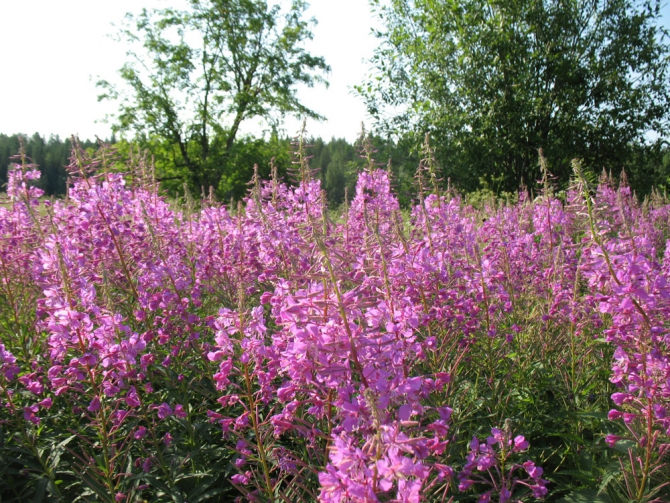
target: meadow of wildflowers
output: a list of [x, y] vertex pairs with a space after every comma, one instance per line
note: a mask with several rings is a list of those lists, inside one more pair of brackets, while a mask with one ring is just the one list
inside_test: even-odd
[[418, 201], [409, 211], [400, 209], [387, 171], [376, 168], [367, 149], [368, 168], [359, 175], [356, 193], [339, 218], [331, 217], [319, 181], [312, 179], [302, 149], [298, 150], [296, 183], [253, 178], [248, 197], [235, 208], [208, 201], [168, 202], [159, 192], [145, 163], [133, 160], [125, 175], [109, 169], [112, 152], [104, 146], [94, 157], [74, 149], [68, 198], [49, 201], [34, 184], [40, 173], [23, 158], [10, 170], [6, 201], [0, 206], [0, 501], [176, 501], [368, 502], [667, 501], [670, 473], [666, 467], [670, 420], [670, 248], [670, 208], [660, 196], [640, 205], [624, 184], [616, 188], [606, 176], [592, 187], [577, 162], [571, 188], [557, 197], [545, 181], [533, 199], [521, 190], [517, 203], [470, 206], [454, 192], [440, 191], [429, 154], [417, 171]]

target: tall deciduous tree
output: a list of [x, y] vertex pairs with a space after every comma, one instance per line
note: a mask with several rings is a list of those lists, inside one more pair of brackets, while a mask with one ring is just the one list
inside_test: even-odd
[[296, 86], [325, 82], [320, 72], [330, 70], [323, 58], [312, 55], [302, 47], [303, 42], [311, 38], [310, 22], [302, 18], [307, 5], [301, 0], [292, 0], [286, 9], [263, 0], [189, 0], [189, 10], [164, 9], [151, 11], [144, 10], [137, 17], [129, 16], [129, 24], [120, 37], [142, 45], [143, 51], [129, 52], [132, 59], [119, 71], [127, 86], [125, 92], [107, 81], [97, 82], [104, 92], [99, 99], [120, 99], [120, 106], [115, 125], [115, 131], [131, 131], [141, 138], [155, 137], [168, 141], [176, 170], [170, 176], [183, 178], [197, 188], [217, 186], [243, 121], [260, 115], [272, 125], [288, 113], [320, 119], [317, 113], [301, 104], [296, 95]]
[[565, 180], [570, 174], [570, 160], [578, 156], [595, 169], [621, 169], [631, 158], [635, 147], [667, 134], [670, 103], [668, 72], [669, 50], [666, 31], [658, 26], [661, 0], [370, 0], [386, 27], [377, 34], [382, 41], [373, 58], [375, 73], [358, 89], [383, 130], [397, 134], [417, 133], [418, 140], [429, 131], [445, 173], [464, 188], [476, 188], [482, 181], [499, 183], [500, 188], [515, 189], [522, 179], [531, 184], [538, 176], [538, 150], [542, 147], [553, 172]]

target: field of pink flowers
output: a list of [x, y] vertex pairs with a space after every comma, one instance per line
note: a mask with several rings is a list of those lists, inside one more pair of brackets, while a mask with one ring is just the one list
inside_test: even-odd
[[78, 149], [73, 152], [69, 193], [65, 200], [47, 200], [33, 184], [40, 173], [23, 158], [10, 171], [6, 202], [0, 208], [0, 501], [198, 502], [202, 501], [323, 502], [508, 502], [541, 500], [570, 502], [667, 501], [667, 449], [670, 430], [670, 221], [670, 208], [661, 197], [639, 205], [626, 186], [616, 188], [607, 177], [592, 187], [576, 162], [573, 186], [558, 198], [546, 182], [534, 199], [522, 191], [516, 204], [467, 205], [456, 193], [439, 191], [430, 162], [417, 170], [418, 200], [408, 213], [399, 208], [388, 173], [372, 163], [359, 176], [356, 193], [340, 218], [331, 219], [319, 185], [299, 151], [297, 182], [252, 180], [248, 198], [233, 209], [211, 201], [171, 203], [161, 196], [143, 162], [131, 162], [125, 176], [108, 170], [110, 151], [104, 148], [93, 157]]

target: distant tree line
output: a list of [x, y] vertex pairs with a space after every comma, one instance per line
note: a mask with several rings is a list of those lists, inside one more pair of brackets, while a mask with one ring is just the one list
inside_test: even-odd
[[[65, 194], [67, 183], [67, 173], [63, 167], [68, 166], [72, 148], [71, 139], [62, 140], [59, 136], [52, 135], [47, 139], [36, 133], [31, 136], [16, 134], [12, 135], [0, 134], [0, 185], [4, 191], [7, 180], [7, 173], [9, 165], [13, 163], [21, 163], [21, 159], [11, 159], [20, 154], [22, 142], [27, 162], [37, 164], [42, 174], [38, 185], [43, 189], [48, 196], [57, 196]], [[84, 149], [97, 148], [97, 142], [87, 140], [80, 143]]]
[[[241, 137], [230, 151], [226, 169], [221, 169], [219, 185], [213, 189], [215, 197], [221, 201], [238, 200], [245, 196], [256, 165], [261, 178], [268, 180], [273, 163], [280, 175], [287, 180], [293, 159], [291, 139], [274, 134], [267, 138]], [[0, 185], [3, 191], [7, 180], [7, 170], [10, 163], [19, 162], [18, 156], [22, 143], [27, 162], [37, 164], [42, 174], [39, 185], [48, 196], [63, 196], [66, 192], [68, 174], [64, 168], [69, 164], [72, 148], [71, 140], [52, 135], [47, 139], [36, 133], [31, 136], [0, 134]], [[351, 143], [344, 139], [307, 138], [306, 149], [314, 176], [320, 179], [331, 206], [335, 207], [354, 197], [357, 176], [367, 163], [361, 154], [362, 146], [359, 141]], [[394, 189], [402, 205], [407, 207], [417, 195], [414, 177], [422, 156], [409, 139], [399, 142], [372, 135], [369, 139], [378, 166], [391, 170]], [[654, 186], [662, 191], [670, 188], [670, 150], [667, 144], [661, 142], [648, 146], [637, 146], [627, 164], [611, 170], [614, 176], [619, 177], [623, 166], [629, 182], [640, 198], [649, 194]], [[155, 166], [157, 179], [167, 194], [175, 198], [184, 194], [185, 177], [180, 176], [180, 167], [174, 163], [169, 143], [157, 140], [150, 142], [129, 142], [112, 138], [108, 143], [114, 143], [122, 163], [132, 151], [148, 156]], [[186, 185], [194, 197], [209, 192], [209, 188]], [[88, 151], [100, 147], [96, 141], [80, 141], [80, 146]], [[499, 195], [504, 188], [491, 183], [480, 187]], [[449, 184], [449, 180], [442, 179], [443, 185]], [[534, 188], [533, 183], [528, 183], [530, 190]], [[591, 170], [598, 174], [598, 170], [591, 166]]]
[[[241, 137], [230, 150], [226, 170], [221, 169], [219, 185], [213, 189], [217, 199], [227, 202], [231, 198], [238, 200], [245, 196], [256, 165], [261, 178], [269, 179], [271, 170], [271, 163], [275, 165], [280, 176], [288, 179], [293, 156], [292, 139], [274, 134], [267, 138]], [[0, 134], [0, 185], [4, 188], [7, 181], [7, 171], [10, 163], [20, 163], [19, 153], [23, 147], [27, 163], [37, 164], [42, 175], [38, 185], [50, 196], [63, 196], [66, 192], [68, 174], [65, 168], [70, 162], [72, 147], [71, 139], [62, 139], [57, 136], [51, 136], [47, 139], [36, 133], [31, 136], [16, 134], [12, 135]], [[367, 162], [361, 156], [361, 145], [342, 139], [307, 138], [305, 142], [310, 165], [321, 182], [331, 205], [337, 206], [344, 202], [346, 191], [353, 199], [357, 175]], [[113, 139], [107, 142], [116, 146], [120, 162], [129, 157], [132, 151], [148, 156], [155, 165], [156, 178], [168, 194], [174, 197], [183, 195], [186, 178], [181, 176], [181, 167], [173, 162], [172, 153], [169, 143], [157, 140], [150, 142], [133, 142]], [[418, 158], [404, 150], [402, 146], [374, 136], [371, 140], [376, 150], [374, 154], [380, 166], [387, 166], [389, 157], [393, 159], [391, 166], [397, 192], [404, 201], [409, 202], [412, 195], [412, 181]], [[96, 150], [99, 146], [96, 141], [80, 141], [80, 146], [86, 150]], [[209, 192], [209, 188], [188, 186], [189, 190], [196, 195]]]

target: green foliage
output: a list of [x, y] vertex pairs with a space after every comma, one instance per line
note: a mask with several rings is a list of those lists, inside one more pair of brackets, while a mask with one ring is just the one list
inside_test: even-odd
[[301, 47], [302, 42], [311, 38], [310, 23], [301, 18], [307, 4], [301, 0], [293, 0], [285, 10], [264, 0], [190, 0], [190, 10], [178, 11], [170, 8], [149, 12], [145, 9], [138, 17], [128, 16], [130, 25], [121, 33], [121, 37], [142, 45], [143, 51], [128, 53], [134, 62], [126, 63], [119, 73], [130, 91], [124, 94], [108, 81], [97, 82], [104, 92], [98, 99], [120, 100], [119, 111], [114, 127], [115, 131], [132, 132], [149, 148], [157, 144], [173, 166], [169, 176], [199, 193], [202, 187], [219, 187], [223, 182], [224, 192], [243, 174], [234, 172], [234, 148], [241, 124], [252, 117], [262, 117], [274, 126], [286, 113], [319, 118], [318, 114], [301, 104], [296, 95], [296, 86], [325, 82], [317, 72], [330, 70], [323, 58], [313, 56]]
[[[273, 133], [267, 138], [256, 138], [248, 135], [237, 139], [230, 151], [225, 162], [226, 170], [221, 174], [215, 194], [219, 200], [227, 202], [231, 197], [238, 201], [245, 196], [256, 164], [259, 168], [259, 175], [264, 179], [270, 179], [270, 164], [273, 158], [279, 176], [285, 178], [291, 163], [290, 140]], [[156, 179], [171, 198], [183, 196], [185, 180], [189, 179], [189, 170], [181, 161], [179, 148], [170, 141], [156, 136], [138, 141], [111, 138], [116, 156], [110, 169], [127, 170], [126, 164], [135, 165], [134, 159], [146, 158], [146, 162], [153, 166]], [[336, 207], [343, 203], [346, 189], [350, 199], [354, 197], [357, 175], [366, 162], [358, 156], [359, 147], [342, 139], [331, 139], [328, 143], [318, 138], [310, 141], [309, 155], [311, 167], [316, 169], [331, 206]], [[37, 185], [49, 195], [61, 196], [66, 192], [67, 174], [64, 168], [69, 162], [72, 145], [69, 139], [62, 141], [55, 135], [46, 141], [36, 134], [31, 137], [23, 137], [26, 155], [38, 165], [42, 175]], [[412, 177], [418, 163], [417, 156], [407, 152], [410, 146], [375, 137], [372, 142], [378, 147], [375, 157], [383, 164], [392, 159], [392, 170], [398, 196], [403, 206], [408, 206], [414, 195], [413, 181]], [[19, 135], [0, 135], [0, 183], [6, 183], [6, 175], [10, 160], [20, 149]], [[83, 141], [79, 144], [88, 151], [97, 148], [97, 142]], [[189, 186], [190, 193], [201, 196], [201, 187]], [[217, 136], [212, 140], [213, 145], [220, 145], [223, 140]]]
[[516, 190], [522, 181], [530, 185], [541, 176], [537, 161], [538, 149], [543, 148], [551, 170], [563, 184], [569, 180], [571, 159], [577, 157], [599, 172], [603, 167], [617, 174], [624, 166], [629, 173], [645, 167], [637, 153], [643, 150], [650, 131], [662, 136], [667, 133], [670, 104], [668, 65], [670, 53], [666, 30], [658, 26], [660, 0], [569, 1], [535, 0], [494, 1], [476, 0], [393, 0], [386, 3], [370, 0], [386, 27], [377, 34], [382, 42], [372, 60], [377, 74], [357, 89], [383, 131], [412, 139], [418, 145], [426, 131], [433, 136], [437, 159], [445, 170], [444, 174], [465, 190], [479, 188], [481, 179], [491, 185], [495, 178], [502, 177], [501, 190]]
[[655, 190], [666, 191], [670, 186], [670, 151], [665, 143], [658, 142], [650, 146], [644, 146], [636, 145], [631, 150], [631, 160], [630, 165], [632, 169], [626, 168], [627, 177], [631, 187], [641, 196], [650, 194]]
[[261, 178], [266, 180], [270, 178], [272, 162], [277, 168], [277, 172], [280, 177], [285, 177], [288, 170], [291, 165], [290, 138], [279, 138], [275, 133], [267, 140], [250, 137], [245, 137], [237, 141], [230, 153], [230, 165], [235, 167], [222, 175], [217, 192], [223, 201], [228, 201], [231, 197], [238, 200], [246, 195], [249, 182], [252, 178], [254, 173], [254, 165], [258, 165], [258, 173]]

